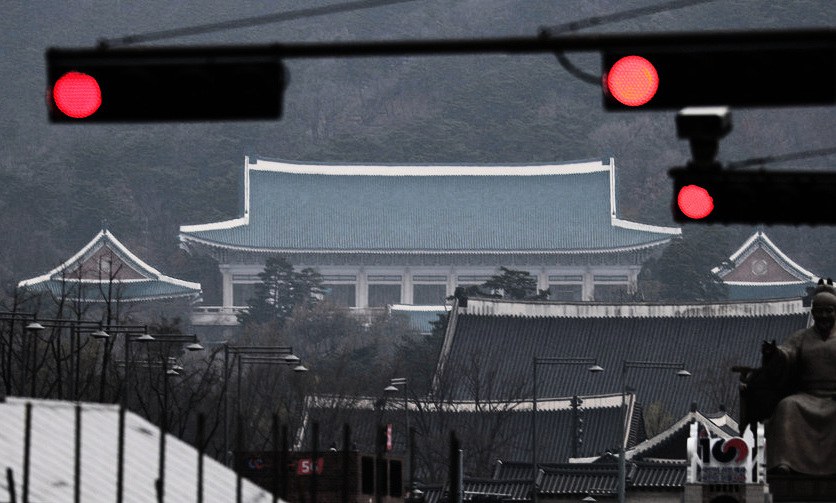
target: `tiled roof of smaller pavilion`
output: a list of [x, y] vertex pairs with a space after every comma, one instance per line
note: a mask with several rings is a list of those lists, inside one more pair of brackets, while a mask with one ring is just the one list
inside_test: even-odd
[[724, 413], [707, 415], [698, 411], [692, 411], [687, 414], [663, 431], [628, 450], [626, 459], [631, 460], [651, 459], [658, 460], [687, 460], [686, 444], [690, 433], [690, 425], [694, 422], [701, 423], [711, 437], [723, 438], [727, 439], [738, 435], [738, 423]]
[[32, 293], [50, 295], [56, 298], [66, 298], [88, 303], [101, 303], [109, 300], [127, 302], [147, 301], [178, 298], [197, 298], [201, 292], [201, 285], [164, 275], [135, 255], [108, 230], [103, 229], [95, 237], [73, 256], [46, 274], [19, 282], [18, 287]]
[[815, 287], [818, 277], [798, 264], [786, 255], [762, 230], [758, 230], [747, 239], [729, 258], [724, 264], [714, 268], [712, 272], [720, 276], [727, 288], [729, 299], [736, 301], [798, 298], [806, 297], [809, 289]]
[[580, 162], [557, 165], [455, 166], [407, 166], [298, 164], [249, 158], [245, 159], [243, 212], [239, 219], [180, 227], [180, 240], [185, 244], [263, 253], [326, 252], [431, 254], [448, 253], [605, 253], [643, 249], [667, 243], [672, 235], [680, 234], [680, 228], [653, 226], [619, 219], [616, 209], [614, 160]]

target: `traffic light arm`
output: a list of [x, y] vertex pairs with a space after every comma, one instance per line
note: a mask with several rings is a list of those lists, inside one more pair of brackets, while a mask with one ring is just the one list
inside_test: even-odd
[[[706, 104], [690, 95], [671, 94], [671, 89], [715, 89], [704, 82], [682, 84], [682, 57], [689, 54], [699, 63], [724, 61], [729, 72], [739, 70], [740, 62], [756, 55], [768, 63], [779, 57], [788, 64], [796, 65], [778, 83], [795, 85], [787, 93], [793, 103], [833, 103], [836, 90], [836, 71], [833, 64], [836, 51], [836, 29], [806, 30], [641, 34], [604, 34], [515, 38], [459, 40], [369, 41], [226, 46], [70, 49], [50, 49], [46, 52], [50, 119], [54, 122], [130, 122], [153, 121], [273, 119], [281, 117], [281, 100], [286, 77], [281, 61], [294, 58], [324, 58], [477, 54], [517, 54], [601, 51], [605, 64], [622, 52], [642, 51], [653, 64], [665, 63], [675, 68], [659, 67], [659, 94], [645, 106], [659, 108]], [[758, 105], [787, 100], [784, 95], [758, 93], [757, 89], [748, 93], [742, 103]], [[681, 83], [665, 86], [670, 75], [679, 75]], [[737, 103], [715, 101], [708, 104], [732, 105]], [[712, 100], [725, 95], [715, 93], [705, 98]], [[613, 100], [606, 100], [605, 105], [612, 108]], [[808, 76], [812, 65], [815, 78]], [[727, 81], [719, 89], [729, 87]]]

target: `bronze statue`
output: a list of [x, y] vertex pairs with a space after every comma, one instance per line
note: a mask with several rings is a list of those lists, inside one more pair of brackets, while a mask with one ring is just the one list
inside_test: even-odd
[[765, 341], [761, 347], [762, 367], [758, 369], [742, 369], [741, 401], [741, 431], [749, 424], [766, 419], [766, 438], [767, 468], [773, 472], [795, 472], [813, 475], [836, 475], [836, 289], [820, 281], [813, 298], [811, 313], [814, 321], [813, 326], [796, 332], [780, 345]]

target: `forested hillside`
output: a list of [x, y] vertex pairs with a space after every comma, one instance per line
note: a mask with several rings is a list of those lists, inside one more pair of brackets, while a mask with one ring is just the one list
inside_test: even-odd
[[[618, 204], [621, 217], [653, 224], [670, 225], [668, 168], [688, 160], [687, 144], [676, 138], [672, 112], [604, 113], [597, 87], [571, 77], [552, 56], [469, 56], [287, 61], [290, 78], [284, 101], [284, 117], [278, 122], [65, 126], [47, 124], [44, 102], [44, 51], [49, 47], [91, 47], [100, 39], [260, 15], [315, 5], [311, 2], [235, 2], [207, 0], [196, 2], [93, 0], [13, 0], [4, 4], [0, 28], [0, 72], [5, 80], [0, 98], [0, 281], [6, 291], [19, 280], [49, 270], [89, 240], [104, 222], [130, 248], [166, 273], [191, 280], [203, 280], [205, 265], [177, 250], [177, 226], [236, 217], [239, 200], [238, 184], [244, 154], [308, 162], [441, 163], [548, 163], [614, 156], [618, 170]], [[539, 28], [655, 3], [647, 0], [466, 0], [409, 2], [350, 13], [160, 41], [164, 44], [254, 43], [419, 38], [535, 36]], [[834, 26], [836, 11], [829, 0], [768, 1], [764, 0], [721, 0], [595, 28], [613, 32]], [[833, 146], [834, 116], [832, 107], [734, 111], [734, 130], [721, 145], [721, 159], [736, 160]], [[836, 249], [836, 232], [831, 228], [776, 227], [768, 231], [775, 242], [803, 265], [819, 274], [836, 276], [829, 250]], [[831, 169], [836, 155], [776, 166]], [[717, 231], [736, 247], [753, 229], [718, 227]], [[586, 72], [599, 73], [597, 55], [570, 55]]]

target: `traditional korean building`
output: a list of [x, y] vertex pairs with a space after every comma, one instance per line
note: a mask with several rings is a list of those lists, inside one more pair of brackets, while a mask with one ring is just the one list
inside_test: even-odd
[[30, 293], [49, 295], [57, 299], [62, 297], [72, 302], [99, 304], [110, 302], [134, 302], [173, 299], [197, 299], [201, 292], [201, 284], [186, 281], [166, 276], [136, 256], [107, 229], [103, 229], [88, 243], [72, 257], [45, 274], [19, 282], [18, 287]]
[[[733, 365], [759, 366], [762, 340], [782, 340], [809, 323], [809, 310], [800, 299], [753, 302], [728, 302], [712, 304], [622, 304], [529, 302], [469, 298], [466, 306], [457, 300], [451, 312], [436, 372], [438, 382], [463, 382], [447, 391], [455, 399], [469, 400], [471, 392], [465, 381], [498, 383], [491, 392], [497, 399], [519, 397], [521, 382], [530, 384], [533, 357], [593, 357], [606, 370], [592, 377], [573, 366], [543, 366], [538, 372], [539, 395], [549, 397], [594, 395], [618, 392], [625, 386], [633, 388], [646, 408], [655, 403], [675, 417], [685, 414], [694, 402], [715, 410], [723, 406], [736, 415], [738, 393], [737, 376], [730, 371]], [[679, 362], [692, 376], [679, 377], [674, 369], [631, 369], [623, 374], [623, 361]], [[455, 379], [463, 372], [473, 373], [476, 368], [480, 375], [467, 375], [468, 379]]]
[[243, 198], [240, 216], [231, 220], [180, 227], [180, 242], [188, 251], [210, 255], [218, 262], [223, 281], [222, 306], [204, 307], [204, 324], [234, 323], [236, 309], [246, 306], [268, 255], [282, 255], [297, 267], [314, 267], [322, 274], [330, 299], [342, 305], [361, 309], [396, 304], [441, 305], [457, 286], [481, 284], [502, 266], [528, 271], [537, 278], [538, 289], [550, 288], [553, 300], [594, 301], [622, 298], [634, 290], [642, 263], [680, 233], [680, 228], [654, 226], [620, 219], [615, 198], [616, 171], [613, 158], [554, 165], [450, 166], [342, 165], [302, 164], [246, 157], [243, 170]]
[[762, 230], [758, 230], [747, 239], [728, 259], [725, 263], [713, 269], [713, 273], [717, 274], [728, 288], [729, 300], [735, 301], [792, 298], [806, 297], [809, 288], [814, 288], [819, 278], [799, 265], [778, 248]]

